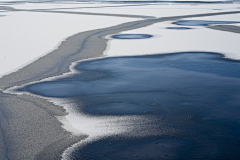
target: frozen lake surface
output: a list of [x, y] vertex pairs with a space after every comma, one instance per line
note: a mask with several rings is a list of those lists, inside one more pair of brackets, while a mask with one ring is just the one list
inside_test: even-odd
[[0, 43], [0, 76], [1, 128], [0, 159], [57, 159], [61, 156], [62, 160], [87, 159], [232, 159], [240, 159], [240, 130], [239, 125], [240, 83], [239, 79], [240, 57], [239, 51], [240, 31], [240, 2], [234, 1], [203, 0], [199, 1], [183, 0], [166, 1], [39, 1], [5, 0], [0, 3], [0, 22], [1, 38], [5, 40]]
[[166, 159], [194, 159], [208, 157], [211, 159], [239, 159], [240, 132], [239, 125], [240, 120], [239, 116], [240, 112], [239, 104], [240, 82], [240, 62], [221, 58], [223, 55], [204, 52], [186, 52], [166, 55], [138, 56], [139, 57], [119, 57], [102, 59], [82, 62], [74, 67], [80, 72], [70, 76], [52, 81], [47, 81], [29, 85], [19, 90], [29, 92], [46, 97], [57, 98], [68, 98], [70, 103], [78, 106], [77, 112], [92, 116], [120, 116], [130, 115], [134, 116], [139, 115], [143, 117], [148, 116], [148, 123], [138, 124], [135, 122], [131, 125], [136, 125], [135, 129], [130, 131], [125, 135], [110, 136], [89, 144], [83, 147], [81, 146], [75, 149], [71, 155], [71, 159], [89, 159], [93, 158], [102, 159], [106, 158], [113, 159], [143, 159], [147, 158], [158, 159], [160, 157]]
[[207, 26], [211, 25], [224, 24], [231, 24], [240, 23], [239, 21], [212, 21], [196, 20], [179, 20], [181, 21], [173, 22], [173, 24], [188, 26]]

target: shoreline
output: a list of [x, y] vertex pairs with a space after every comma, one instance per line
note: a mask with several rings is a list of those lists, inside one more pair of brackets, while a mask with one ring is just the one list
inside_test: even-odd
[[[0, 102], [2, 111], [6, 117], [6, 121], [1, 119], [1, 128], [3, 132], [3, 136], [6, 142], [6, 146], [7, 150], [5, 152], [9, 160], [10, 159], [60, 159], [61, 154], [66, 148], [79, 141], [87, 137], [87, 135], [73, 136], [62, 128], [62, 125], [55, 116], [66, 116], [68, 113], [61, 107], [55, 105], [43, 99], [34, 96], [24, 95], [17, 95], [3, 94], [1, 91], [0, 96]], [[107, 39], [99, 38], [105, 35], [115, 34], [120, 32], [150, 25], [159, 22], [179, 19], [183, 18], [229, 14], [240, 13], [240, 11], [236, 12], [231, 12], [202, 14], [183, 16], [167, 17], [130, 22], [111, 27], [79, 33], [68, 38], [63, 42], [61, 44], [58, 49], [48, 54], [16, 72], [3, 76], [1, 79], [0, 85], [3, 90], [13, 86], [19, 86], [27, 83], [61, 75], [70, 71], [69, 66], [74, 62], [81, 60], [92, 58], [97, 58], [101, 57], [107, 46]]]

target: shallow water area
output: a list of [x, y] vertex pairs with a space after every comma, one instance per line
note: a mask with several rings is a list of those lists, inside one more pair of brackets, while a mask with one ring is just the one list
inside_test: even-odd
[[68, 104], [74, 104], [79, 107], [76, 112], [97, 116], [113, 116], [138, 115], [150, 117], [142, 123], [136, 122], [129, 123], [136, 128], [124, 134], [116, 136], [111, 136], [89, 144], [83, 147], [79, 146], [70, 154], [70, 159], [89, 159], [93, 158], [93, 152], [99, 154], [94, 154], [94, 158], [103, 159], [107, 157], [113, 159], [121, 159], [125, 158], [132, 159], [143, 159], [150, 156], [153, 159], [194, 159], [208, 157], [211, 159], [239, 159], [240, 131], [239, 124], [240, 120], [239, 116], [240, 112], [239, 104], [240, 82], [240, 62], [226, 59], [221, 54], [200, 52], [188, 52], [184, 53], [175, 53], [167, 55], [137, 56], [139, 57], [117, 57], [81, 62], [74, 68], [80, 72], [69, 76], [51, 81], [47, 81], [29, 85], [19, 90], [47, 97], [58, 98], [69, 98]]

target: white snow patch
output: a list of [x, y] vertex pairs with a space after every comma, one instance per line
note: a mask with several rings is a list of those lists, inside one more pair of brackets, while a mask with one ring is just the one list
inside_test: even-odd
[[17, 4], [13, 4], [10, 6], [16, 9], [36, 10], [41, 9], [59, 9], [64, 8], [73, 10], [71, 9], [75, 8], [85, 8], [85, 7], [89, 8], [102, 7], [119, 6], [124, 6], [127, 4], [114, 4], [106, 3], [82, 2], [75, 2], [67, 1], [69, 2], [54, 1], [56, 2], [52, 2], [46, 3], [48, 2], [42, 3], [27, 3], [29, 2]]
[[[233, 33], [224, 31], [220, 31], [206, 28], [201, 26], [181, 26], [172, 24], [172, 22], [163, 22], [161, 23], [157, 23], [153, 25], [129, 31], [122, 32], [121, 34], [150, 34], [154, 36], [153, 38], [145, 39], [131, 40], [127, 40], [113, 39], [108, 42], [108, 48], [104, 54], [110, 56], [136, 55], [155, 54], [161, 54], [177, 52], [194, 51], [216, 52], [224, 54], [227, 58], [236, 59], [240, 59], [240, 48], [239, 44], [240, 40], [240, 34]], [[209, 17], [203, 18], [193, 18], [190, 20], [210, 20], [217, 21], [215, 20], [228, 21], [235, 21], [239, 20], [239, 13], [238, 15], [216, 16]], [[188, 27], [193, 29], [180, 30], [174, 29], [166, 29], [166, 27]]]
[[[185, 15], [199, 14], [208, 13], [212, 13], [228, 11], [239, 11], [240, 4], [200, 4], [196, 5], [184, 4], [158, 4], [152, 5], [146, 4], [148, 5], [132, 6], [119, 7], [105, 8], [87, 8], [77, 9], [77, 8], [69, 10], [70, 9], [61, 9], [58, 11], [65, 11], [86, 12], [98, 13], [115, 14], [120, 14], [139, 15], [151, 16], [160, 17], [178, 16]], [[213, 10], [215, 9], [222, 9], [220, 10]]]
[[136, 20], [134, 19], [115, 17], [99, 16], [81, 15], [65, 14], [53, 13], [19, 12], [5, 12], [6, 16], [0, 18], [1, 43], [0, 44], [0, 53], [5, 56], [5, 60], [1, 58], [0, 69], [0, 77], [18, 69], [30, 63], [37, 58], [44, 55], [57, 48], [61, 41], [63, 41], [65, 38], [80, 32], [102, 28], [108, 27], [131, 21]]
[[4, 58], [5, 60], [5, 56], [0, 54], [0, 63]]

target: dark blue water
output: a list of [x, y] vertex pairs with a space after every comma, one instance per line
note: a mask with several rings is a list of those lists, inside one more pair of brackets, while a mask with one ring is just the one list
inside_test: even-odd
[[183, 27], [167, 27], [167, 29], [171, 29], [182, 30], [191, 29], [193, 28]]
[[68, 98], [72, 100], [72, 103], [81, 104], [80, 112], [93, 115], [134, 115], [151, 116], [152, 120], [140, 127], [141, 129], [134, 132], [137, 136], [129, 138], [122, 136], [107, 137], [82, 148], [77, 148], [71, 155], [72, 159], [158, 159], [235, 159], [240, 159], [240, 61], [224, 60], [220, 54], [206, 53], [174, 53], [176, 54], [132, 57], [127, 57], [109, 58], [91, 61], [81, 62], [74, 68], [82, 72], [65, 78], [62, 78], [57, 80], [32, 84], [21, 89], [38, 95], [49, 97]]
[[225, 24], [229, 24], [240, 23], [240, 22], [236, 21], [212, 21], [196, 20], [181, 20], [179, 21], [171, 23], [174, 24], [180, 25], [191, 26], [205, 26], [212, 25]]
[[118, 34], [120, 35], [115, 35], [111, 36], [111, 38], [118, 39], [145, 39], [153, 37], [151, 36], [153, 35], [143, 34]]

